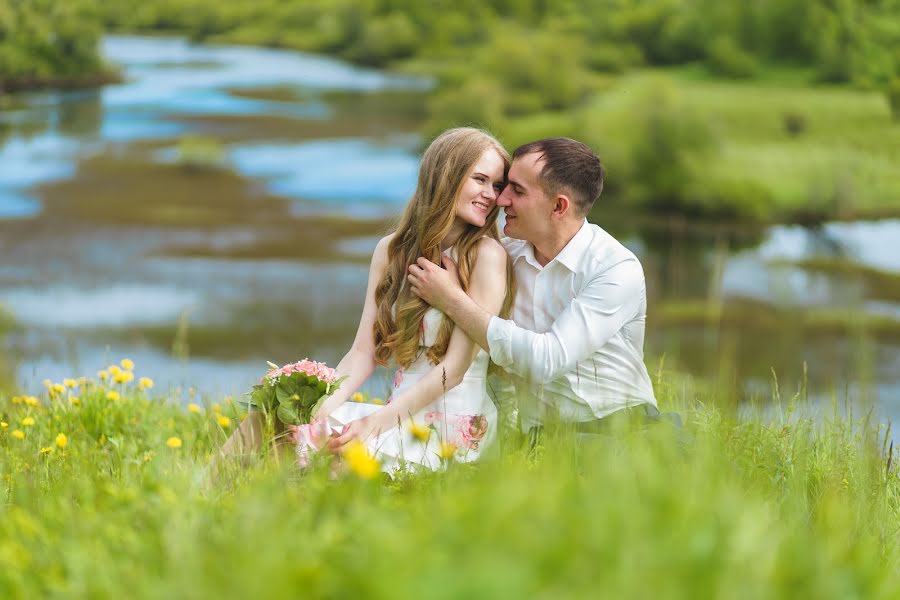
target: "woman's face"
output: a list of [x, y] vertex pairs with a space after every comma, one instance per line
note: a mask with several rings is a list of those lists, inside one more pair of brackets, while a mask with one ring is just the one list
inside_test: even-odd
[[469, 172], [457, 199], [457, 220], [479, 227], [484, 227], [488, 215], [495, 206], [497, 198], [504, 186], [504, 161], [495, 149], [487, 149]]

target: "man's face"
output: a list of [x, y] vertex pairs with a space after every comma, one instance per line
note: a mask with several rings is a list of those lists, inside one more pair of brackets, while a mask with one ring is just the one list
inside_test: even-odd
[[550, 216], [553, 209], [552, 199], [548, 198], [541, 186], [539, 176], [543, 163], [538, 153], [531, 153], [515, 159], [510, 168], [507, 185], [497, 200], [497, 204], [505, 209], [506, 223], [504, 227], [504, 234], [510, 237], [525, 240], [533, 243], [545, 236], [552, 225]]

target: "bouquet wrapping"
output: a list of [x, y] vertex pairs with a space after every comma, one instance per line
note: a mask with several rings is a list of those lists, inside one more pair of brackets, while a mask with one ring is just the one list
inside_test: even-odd
[[336, 371], [323, 363], [305, 359], [281, 367], [269, 362], [270, 370], [249, 393], [249, 406], [265, 412], [274, 413], [281, 422], [287, 425], [301, 425], [310, 423], [313, 412], [328, 396], [335, 392], [346, 377], [337, 378]]

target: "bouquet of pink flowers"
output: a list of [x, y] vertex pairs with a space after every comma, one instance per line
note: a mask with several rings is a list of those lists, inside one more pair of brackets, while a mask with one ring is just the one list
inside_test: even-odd
[[267, 412], [274, 412], [280, 421], [287, 425], [298, 425], [310, 423], [312, 414], [321, 402], [335, 391], [346, 377], [337, 378], [336, 371], [323, 363], [303, 359], [302, 361], [285, 365], [281, 367], [269, 362], [271, 369], [249, 393], [251, 407]]

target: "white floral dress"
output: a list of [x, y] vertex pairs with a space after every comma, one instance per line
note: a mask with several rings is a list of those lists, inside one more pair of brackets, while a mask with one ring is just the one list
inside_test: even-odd
[[[478, 459], [495, 438], [497, 421], [495, 407], [487, 392], [486, 378], [489, 356], [480, 349], [460, 384], [450, 389], [435, 401], [410, 418], [402, 419], [401, 423], [367, 441], [369, 449], [379, 460], [383, 471], [393, 474], [399, 471], [425, 468], [437, 471], [443, 464], [442, 449], [447, 453], [453, 447], [453, 459], [460, 462], [470, 462]], [[432, 308], [427, 311], [423, 319], [424, 339], [418, 359], [406, 369], [396, 371], [392, 395], [397, 396], [412, 387], [433, 368], [425, 355], [425, 349], [434, 343], [443, 317], [442, 312]], [[345, 424], [372, 414], [381, 408], [378, 404], [348, 402], [341, 405], [328, 417], [327, 426], [332, 430], [340, 431]], [[298, 460], [301, 465], [305, 464], [309, 451], [313, 448], [306, 429], [296, 432]], [[416, 438], [410, 430], [410, 420], [431, 430], [426, 442]]]

